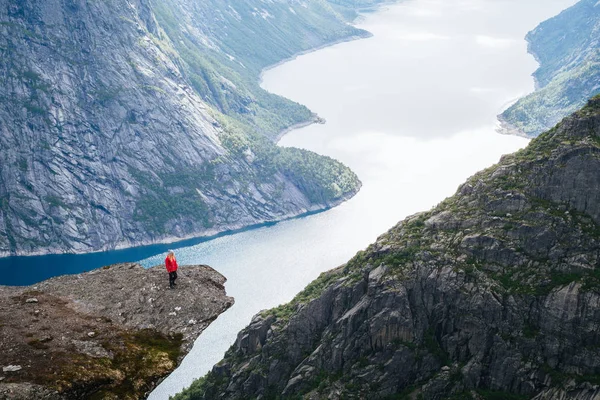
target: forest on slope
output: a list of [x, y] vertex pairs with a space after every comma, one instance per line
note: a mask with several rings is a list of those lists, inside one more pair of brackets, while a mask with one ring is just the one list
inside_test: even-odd
[[600, 7], [596, 0], [582, 0], [555, 17], [543, 22], [525, 37], [529, 43], [529, 50], [541, 65], [534, 74], [536, 82], [536, 91], [519, 100], [499, 117], [512, 131], [529, 136], [536, 136], [552, 127], [563, 118], [585, 105], [587, 100], [600, 92]]
[[296, 54], [328, 43], [369, 35], [347, 23], [356, 15], [353, 2], [314, 0], [300, 2], [243, 0], [233, 4], [216, 0], [197, 2], [189, 0], [26, 1], [0, 0], [0, 170], [0, 255], [83, 252], [117, 248], [213, 233], [276, 220], [333, 206], [355, 194], [361, 185], [355, 174], [337, 161], [307, 151], [277, 147], [273, 140], [282, 129], [316, 118], [306, 107], [260, 89], [259, 76], [262, 69]]

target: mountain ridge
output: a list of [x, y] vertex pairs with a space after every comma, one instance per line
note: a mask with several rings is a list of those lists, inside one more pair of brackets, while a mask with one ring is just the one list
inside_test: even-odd
[[405, 219], [340, 268], [324, 273], [288, 304], [257, 314], [213, 370], [174, 399], [304, 398], [459, 399], [589, 399], [600, 396], [600, 337], [596, 328], [600, 323], [600, 176], [600, 97], [595, 97], [589, 104], [534, 140], [524, 149], [501, 158], [500, 163], [474, 175], [452, 196], [433, 209]]
[[499, 117], [505, 128], [510, 132], [532, 137], [552, 127], [563, 118], [585, 105], [588, 99], [600, 92], [600, 44], [598, 40], [600, 29], [600, 8], [595, 0], [582, 0], [558, 15], [544, 22], [527, 34], [528, 50], [540, 65], [533, 75], [535, 82], [535, 91], [519, 100], [502, 113]]
[[[367, 34], [349, 25], [346, 18], [325, 1], [293, 2], [289, 7], [282, 2], [260, 3], [264, 13], [257, 12], [254, 0], [241, 1], [232, 8], [221, 2], [196, 3], [185, 0], [112, 0], [102, 3], [74, 0], [66, 3], [53, 0], [49, 2], [4, 0], [0, 5], [0, 72], [5, 76], [0, 104], [0, 256], [99, 251], [204, 236], [326, 209], [354, 196], [361, 184], [354, 173], [335, 160], [303, 150], [276, 147], [272, 140], [284, 128], [317, 118], [305, 107], [260, 89], [257, 79], [262, 68], [300, 51], [343, 38], [363, 36]], [[290, 36], [288, 26], [302, 32], [284, 47], [280, 38]], [[246, 46], [251, 37], [261, 44], [253, 49]]]

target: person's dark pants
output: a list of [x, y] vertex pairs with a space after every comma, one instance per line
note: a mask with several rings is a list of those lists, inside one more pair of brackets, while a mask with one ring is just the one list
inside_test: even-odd
[[177, 272], [175, 271], [171, 272], [169, 272], [169, 283], [171, 288], [172, 288], [176, 285], [175, 281], [177, 278]]

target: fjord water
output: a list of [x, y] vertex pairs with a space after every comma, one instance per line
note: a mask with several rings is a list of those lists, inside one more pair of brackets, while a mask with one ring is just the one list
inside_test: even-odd
[[[374, 34], [373, 38], [340, 44], [305, 55], [265, 72], [263, 79], [263, 88], [304, 104], [327, 120], [326, 125], [314, 125], [291, 132], [282, 138], [280, 145], [305, 148], [343, 161], [358, 174], [364, 185], [356, 197], [338, 207], [319, 214], [221, 238], [177, 250], [180, 264], [207, 263], [227, 276], [227, 293], [235, 298], [236, 304], [213, 323], [201, 336], [180, 367], [151, 394], [150, 399], [166, 399], [206, 373], [234, 341], [238, 331], [248, 324], [252, 314], [288, 301], [321, 272], [342, 264], [407, 215], [430, 208], [454, 192], [457, 186], [473, 173], [496, 162], [502, 154], [512, 152], [526, 145], [526, 139], [497, 133], [497, 115], [512, 101], [535, 88], [531, 75], [537, 64], [526, 51], [525, 33], [543, 20], [574, 4], [574, 0], [410, 0], [383, 8], [362, 18], [358, 25]], [[162, 263], [162, 254], [142, 261], [147, 266]]]

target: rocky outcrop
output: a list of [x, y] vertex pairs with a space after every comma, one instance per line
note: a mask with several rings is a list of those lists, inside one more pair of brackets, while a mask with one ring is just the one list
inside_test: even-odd
[[518, 101], [501, 114], [500, 120], [509, 133], [530, 136], [536, 136], [552, 127], [563, 118], [584, 106], [588, 99], [600, 92], [600, 9], [596, 0], [580, 0], [578, 3], [556, 16], [542, 23], [526, 36], [529, 51], [541, 65], [533, 75], [536, 82], [536, 90]]
[[455, 194], [430, 211], [408, 217], [343, 266], [321, 275], [289, 304], [258, 314], [212, 371], [176, 398], [181, 399], [303, 398], [312, 399], [366, 398], [371, 399], [600, 399], [600, 143], [600, 98], [595, 98], [587, 106], [529, 144], [528, 148], [502, 158], [500, 163], [471, 177]]
[[163, 266], [145, 269], [137, 263], [107, 266], [84, 274], [57, 277], [30, 287], [12, 287], [0, 286], [0, 378], [0, 399], [76, 399], [80, 398], [133, 399], [141, 398], [151, 391], [160, 380], [171, 372], [188, 352], [197, 336], [219, 315], [233, 304], [233, 299], [226, 296], [224, 286], [226, 279], [208, 266], [185, 266], [180, 268], [176, 289], [169, 290], [168, 276]]
[[356, 176], [342, 164], [307, 151], [278, 148], [270, 139], [287, 126], [315, 118], [305, 107], [265, 92], [257, 84], [261, 68], [314, 46], [362, 34], [322, 0], [302, 3], [241, 1], [232, 6], [219, 1], [83, 0], [0, 0], [0, 200], [0, 256], [9, 255], [96, 251], [201, 236], [294, 216], [334, 206], [355, 194], [361, 185]]

